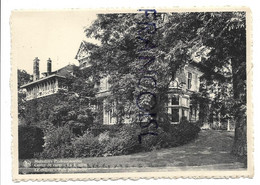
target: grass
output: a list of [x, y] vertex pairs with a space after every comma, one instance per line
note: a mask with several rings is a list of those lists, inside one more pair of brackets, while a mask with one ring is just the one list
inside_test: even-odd
[[240, 159], [230, 154], [233, 141], [233, 132], [219, 131], [215, 131], [209, 130], [207, 131], [202, 131], [197, 139], [185, 145], [177, 147], [155, 151], [139, 153], [131, 155], [119, 156], [115, 156], [103, 158], [88, 158], [82, 159], [82, 162], [87, 163], [91, 163], [94, 161], [101, 163], [109, 164], [111, 166], [118, 164], [129, 164], [129, 166], [161, 167], [192, 166], [216, 165], [219, 164], [228, 164], [241, 163]]

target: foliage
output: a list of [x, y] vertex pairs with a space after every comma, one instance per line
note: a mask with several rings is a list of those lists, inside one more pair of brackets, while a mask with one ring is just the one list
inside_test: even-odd
[[[244, 12], [224, 12], [218, 13], [205, 12], [201, 13], [179, 13], [157, 14], [156, 20], [152, 20], [150, 15], [147, 18], [141, 14], [126, 14], [98, 15], [97, 19], [90, 27], [85, 30], [87, 37], [92, 37], [101, 41], [101, 46], [92, 49], [90, 57], [93, 67], [93, 72], [100, 78], [109, 74], [112, 94], [111, 101], [117, 100], [118, 107], [127, 107], [127, 111], [122, 111], [122, 108], [117, 108], [116, 115], [121, 118], [130, 112], [133, 115], [138, 115], [138, 110], [134, 101], [140, 91], [147, 91], [155, 93], [160, 101], [158, 102], [156, 112], [160, 118], [167, 120], [165, 113], [165, 103], [168, 97], [164, 92], [168, 91], [169, 84], [176, 71], [182, 66], [194, 60], [201, 61], [199, 66], [204, 73], [203, 79], [207, 79], [207, 84], [210, 88], [203, 91], [197, 96], [195, 102], [201, 110], [199, 116], [202, 122], [207, 122], [211, 110], [215, 115], [219, 114], [223, 117], [227, 116], [232, 117], [232, 113], [233, 100], [241, 101], [236, 98], [239, 93], [245, 100], [245, 16]], [[154, 57], [155, 61], [146, 66], [150, 71], [156, 71], [156, 76], [157, 84], [156, 88], [151, 90], [148, 84], [144, 83], [140, 88], [137, 84], [139, 79], [144, 75], [154, 76], [154, 74], [144, 74], [139, 70], [142, 69], [143, 61], [139, 56]], [[155, 30], [153, 34], [149, 34], [143, 23], [148, 21], [155, 22], [160, 29]], [[147, 50], [140, 54], [140, 50], [143, 46], [142, 39], [146, 39], [148, 43], [154, 44], [156, 47]], [[207, 105], [211, 103], [211, 98], [207, 90], [212, 90], [215, 95], [211, 109]], [[211, 84], [218, 80], [219, 88]], [[148, 99], [144, 99], [142, 103], [146, 102], [151, 103]], [[237, 85], [241, 88], [240, 94]]]
[[[85, 30], [87, 36], [100, 40], [101, 44], [98, 48], [93, 48], [91, 51], [90, 60], [92, 64], [94, 76], [101, 78], [109, 74], [109, 82], [111, 85], [112, 96], [110, 97], [110, 101], [116, 101], [117, 107], [115, 113], [116, 117], [122, 118], [130, 113], [132, 116], [133, 122], [137, 122], [137, 116], [140, 111], [136, 105], [136, 99], [139, 93], [148, 91], [157, 94], [157, 107], [152, 111], [162, 118], [166, 118], [164, 113], [166, 112], [165, 103], [168, 97], [165, 92], [167, 91], [173, 75], [179, 67], [185, 65], [185, 61], [189, 61], [191, 56], [187, 51], [188, 43], [184, 42], [187, 36], [187, 28], [192, 21], [191, 17], [195, 15], [183, 14], [174, 14], [171, 19], [172, 23], [163, 25], [163, 29], [157, 29], [154, 34], [149, 34], [145, 31], [139, 31], [144, 30], [145, 26], [139, 23], [147, 22], [147, 18], [141, 14], [112, 14], [108, 15], [98, 15], [98, 19], [89, 28]], [[151, 89], [151, 85], [145, 82], [138, 87], [138, 80], [146, 75], [142, 69], [156, 72], [147, 75], [155, 77], [157, 82], [156, 87]], [[140, 51], [145, 47], [142, 39], [149, 40], [150, 45], [156, 45], [156, 47], [147, 49], [140, 55]], [[181, 17], [185, 17], [188, 22], [184, 27], [176, 25]], [[142, 56], [155, 58], [155, 60], [144, 67], [145, 61]], [[139, 103], [143, 105], [150, 105], [152, 100], [146, 97]], [[163, 15], [158, 15], [157, 20], [148, 19], [158, 24], [162, 21]], [[173, 30], [169, 28], [172, 24], [179, 27]], [[119, 124], [125, 120], [118, 120]], [[164, 30], [170, 30], [170, 32]]]
[[161, 137], [164, 139], [161, 139], [162, 145], [164, 147], [173, 147], [182, 145], [187, 143], [196, 138], [198, 134], [200, 131], [200, 127], [195, 124], [191, 123], [184, 117], [181, 121], [180, 124], [173, 125], [169, 125], [167, 131], [162, 132]]
[[56, 94], [44, 97], [31, 100], [24, 103], [23, 113], [26, 124], [32, 125], [36, 125], [40, 127], [43, 127], [42, 123], [50, 123], [57, 127], [61, 126], [68, 125], [72, 128], [76, 128], [81, 127], [80, 132], [86, 130], [93, 122], [93, 116], [91, 104], [94, 99], [94, 93], [93, 82], [87, 79], [89, 72], [84, 70], [80, 70], [75, 67], [74, 76], [69, 76], [67, 79], [66, 84], [68, 87], [68, 91], [61, 90]]
[[178, 135], [179, 140], [178, 144], [181, 144], [179, 145], [185, 144], [197, 137], [198, 134], [200, 130], [200, 128], [193, 124], [188, 122], [188, 121], [184, 119], [186, 118], [184, 118], [177, 127], [177, 130], [179, 130], [179, 137]]
[[18, 68], [17, 72], [18, 86], [18, 90], [22, 85], [26, 85], [25, 84], [30, 82], [31, 80], [30, 81], [31, 75], [29, 74], [24, 70], [19, 70]]
[[142, 139], [142, 143], [140, 144], [142, 148], [142, 150], [147, 151], [157, 150], [157, 149], [170, 147], [174, 145], [170, 145], [171, 141], [171, 139], [174, 137], [171, 133], [167, 132], [166, 132], [161, 128], [160, 127], [157, 129], [158, 135], [154, 136], [155, 135], [148, 135]]
[[[112, 94], [108, 97], [109, 107], [116, 101], [115, 117], [122, 118], [130, 114], [134, 123], [139, 122], [137, 115], [141, 112], [136, 105], [137, 98], [140, 92], [151, 92], [157, 95], [157, 104], [155, 110], [146, 113], [156, 113], [158, 117], [158, 130], [163, 138], [149, 136], [144, 140], [143, 149], [136, 141], [138, 132], [134, 129], [137, 125], [123, 126], [117, 135], [113, 136], [109, 135], [111, 143], [107, 144], [106, 153], [113, 155], [117, 155], [114, 151], [121, 151], [121, 146], [127, 148], [121, 153], [129, 153], [141, 150], [151, 150], [151, 147], [163, 145], [164, 140], [170, 141], [171, 145], [183, 144], [195, 137], [199, 129], [185, 121], [179, 125], [173, 126], [169, 125], [165, 104], [168, 100], [168, 89], [176, 71], [181, 67], [194, 60], [196, 55], [200, 57], [201, 66], [205, 73], [204, 78], [213, 85], [215, 80], [224, 85], [213, 94], [217, 95], [212, 102], [212, 112], [224, 115], [229, 110], [237, 110], [234, 112], [230, 111], [227, 113], [236, 117], [236, 131], [233, 151], [239, 155], [246, 155], [246, 116], [245, 112], [246, 100], [246, 55], [245, 12], [203, 12], [199, 13], [180, 13], [158, 14], [155, 20], [151, 15], [147, 17], [142, 14], [100, 14], [95, 22], [85, 30], [87, 36], [100, 40], [101, 45], [97, 47], [89, 47], [91, 69], [80, 70], [76, 71], [76, 75], [68, 80], [69, 91], [61, 94], [57, 99], [49, 100], [46, 106], [39, 99], [32, 101], [27, 110], [27, 124], [39, 124], [42, 120], [53, 124], [57, 127], [67, 125], [81, 125], [87, 129], [90, 125], [96, 112], [93, 114], [90, 104], [96, 101], [94, 83], [104, 77], [108, 76]], [[85, 155], [100, 156], [103, 150], [97, 136], [92, 135], [89, 139], [86, 134], [73, 141], [75, 146], [83, 145], [83, 150], [78, 151], [77, 156]], [[203, 110], [199, 116], [206, 120], [209, 115], [204, 114], [208, 109], [204, 104], [208, 97], [206, 90], [202, 94], [193, 99]], [[156, 88], [152, 88], [146, 81], [138, 86], [138, 80], [148, 74], [157, 80]], [[156, 23], [157, 27], [153, 34], [145, 29], [145, 24], [148, 20]], [[150, 97], [145, 97], [139, 101], [144, 106], [149, 106], [153, 101]], [[232, 98], [225, 94], [225, 84], [231, 85]], [[154, 58], [154, 61], [144, 66], [145, 58]], [[92, 153], [88, 148], [93, 146], [98, 147], [92, 150], [101, 149]], [[124, 119], [118, 119], [118, 124], [124, 123]], [[52, 156], [62, 156], [60, 153]], [[231, 66], [230, 70], [225, 69]]]
[[[239, 119], [239, 117], [246, 117], [245, 112], [241, 111], [246, 105], [246, 12], [227, 12], [225, 13], [205, 13], [198, 16], [199, 19], [205, 22], [204, 26], [198, 33], [202, 39], [202, 42], [206, 47], [211, 48], [208, 54], [208, 58], [204, 61], [204, 65], [209, 69], [205, 74], [209, 80], [212, 75], [211, 70], [221, 72], [225, 78], [221, 81], [232, 83], [232, 89], [233, 95], [234, 103], [227, 106], [234, 110], [235, 119], [236, 123], [236, 127], [233, 151], [234, 154], [242, 156], [246, 156], [247, 152], [245, 144], [246, 144], [246, 131], [247, 133], [246, 119]], [[231, 70], [227, 70], [223, 69], [229, 65], [231, 66]], [[220, 80], [219, 76], [214, 76], [213, 74], [213, 78]]]
[[43, 132], [40, 128], [33, 126], [18, 125], [18, 139], [19, 155], [19, 159], [26, 159], [33, 158], [35, 153], [37, 153], [42, 152], [43, 148], [44, 147], [42, 147], [44, 143], [43, 136], [44, 136]]
[[68, 126], [63, 126], [65, 127], [59, 127], [55, 129], [51, 130], [47, 133], [46, 134], [44, 138], [45, 143], [44, 144], [44, 149], [41, 155], [41, 157], [48, 158], [61, 158], [72, 157], [74, 156], [73, 152], [73, 148], [71, 143], [74, 137], [74, 134], [73, 134]]
[[91, 131], [84, 132], [86, 133], [82, 136], [76, 137], [72, 142], [73, 149], [75, 157], [89, 157], [106, 156], [110, 156], [128, 154], [135, 153], [143, 151], [149, 151], [169, 147], [182, 145], [194, 139], [197, 135], [200, 129], [194, 125], [186, 121], [182, 121], [180, 125], [171, 125], [170, 131], [166, 132], [161, 128], [158, 129], [158, 136], [149, 135], [142, 140], [142, 143], [139, 143], [138, 136], [140, 132], [140, 127], [135, 124], [122, 125], [118, 131], [112, 130], [101, 133], [96, 137]]
[[17, 72], [18, 88], [18, 118], [20, 119], [19, 121], [23, 119], [24, 119], [25, 115], [25, 96], [26, 98], [25, 92], [21, 89], [19, 88], [23, 85], [29, 82], [30, 82], [30, 74], [29, 74], [24, 70], [19, 70], [18, 68]]
[[107, 125], [100, 123], [95, 123], [97, 124], [93, 124], [90, 128], [90, 131], [95, 135], [93, 136], [97, 136], [102, 133], [107, 132], [111, 135], [109, 136], [114, 136], [114, 132], [116, 135], [117, 133], [121, 127], [122, 126], [117, 124], [113, 125]]
[[117, 133], [115, 134], [115, 138], [119, 140], [121, 145], [122, 150], [122, 154], [125, 154], [138, 152], [142, 150], [141, 146], [139, 143], [138, 139], [138, 135], [139, 135], [141, 131], [139, 125], [133, 123], [131, 124], [123, 125]]
[[190, 104], [192, 105], [193, 109], [199, 110], [199, 119], [202, 124], [201, 127], [203, 124], [203, 122], [207, 122], [208, 120], [208, 116], [210, 111], [209, 110], [209, 105], [210, 101], [209, 96], [208, 94], [203, 93], [203, 90], [201, 90], [200, 93], [193, 93], [190, 98]]
[[76, 138], [72, 141], [72, 145], [74, 149], [74, 153], [75, 157], [88, 157], [101, 156], [103, 148], [103, 146], [101, 146], [101, 144], [98, 139], [98, 137], [95, 137], [91, 132], [87, 131], [85, 134]]
[[26, 108], [25, 103], [26, 105], [25, 101], [26, 95], [23, 91], [18, 91], [18, 111], [19, 125], [20, 123], [26, 116], [25, 111], [26, 113]]

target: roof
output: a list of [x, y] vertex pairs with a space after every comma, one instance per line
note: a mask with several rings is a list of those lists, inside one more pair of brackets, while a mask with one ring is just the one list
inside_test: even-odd
[[73, 64], [69, 64], [57, 70], [52, 72], [53, 73], [61, 75], [62, 76], [66, 76], [65, 74], [63, 75], [60, 74], [63, 74], [63, 71], [69, 72], [73, 72], [75, 69], [76, 67], [77, 69], [77, 66]]
[[95, 47], [97, 48], [98, 46], [95, 44], [88, 42], [84, 40], [82, 40], [82, 41], [75, 57], [75, 59], [78, 59], [78, 57], [80, 53], [82, 50], [90, 52], [88, 51]]
[[24, 88], [38, 83], [49, 79], [51, 78], [55, 78], [56, 77], [65, 79], [66, 77], [55, 74], [48, 76], [35, 81], [29, 83], [22, 86], [20, 87], [23, 88]]
[[219, 79], [223, 81], [225, 81], [226, 77], [222, 74], [218, 72], [215, 72], [213, 68], [210, 67], [205, 65], [205, 64], [201, 62], [197, 63], [198, 62], [192, 62], [192, 65], [197, 66], [199, 69], [204, 75], [209, 74], [212, 76], [212, 75]]

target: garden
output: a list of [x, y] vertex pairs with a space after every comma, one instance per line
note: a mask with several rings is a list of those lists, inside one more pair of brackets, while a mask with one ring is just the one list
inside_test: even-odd
[[81, 135], [74, 134], [71, 128], [67, 125], [51, 129], [44, 133], [39, 127], [33, 126], [29, 126], [19, 125], [19, 159], [41, 158], [45, 159], [62, 158], [99, 157], [114, 156], [130, 154], [147, 151], [157, 150], [163, 148], [175, 147], [187, 143], [197, 137], [200, 130], [196, 125], [190, 123], [186, 120], [182, 120], [180, 124], [176, 125], [169, 125], [158, 128], [158, 135], [146, 135], [140, 144], [138, 137], [140, 133], [140, 128], [138, 124], [113, 125], [110, 127], [103, 127], [101, 133], [93, 132], [91, 127], [88, 129]]

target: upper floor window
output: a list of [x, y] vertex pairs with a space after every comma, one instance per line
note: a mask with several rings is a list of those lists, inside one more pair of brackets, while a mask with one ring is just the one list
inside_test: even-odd
[[177, 96], [173, 96], [171, 99], [171, 104], [174, 105], [179, 105], [179, 97]]
[[192, 83], [191, 85], [192, 79], [192, 73], [188, 72], [188, 79], [187, 88], [190, 89], [191, 89], [191, 87]]
[[109, 89], [109, 85], [108, 78], [105, 78], [104, 85], [105, 90], [108, 90]]
[[101, 78], [99, 84], [97, 81], [96, 85], [99, 89], [100, 87], [100, 91], [105, 91], [109, 90], [110, 86], [108, 79], [108, 77], [103, 77], [105, 78]]
[[187, 98], [182, 98], [182, 105], [184, 106], [188, 106], [188, 102]]

